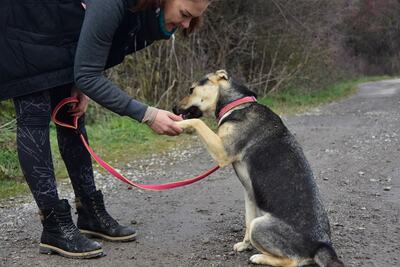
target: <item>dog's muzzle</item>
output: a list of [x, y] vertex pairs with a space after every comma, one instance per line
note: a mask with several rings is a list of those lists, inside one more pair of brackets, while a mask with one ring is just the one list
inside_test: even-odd
[[203, 112], [196, 106], [192, 106], [187, 109], [180, 109], [180, 108], [176, 106], [172, 109], [174, 114], [178, 115], [182, 115], [182, 116], [184, 119], [199, 118], [203, 116]]

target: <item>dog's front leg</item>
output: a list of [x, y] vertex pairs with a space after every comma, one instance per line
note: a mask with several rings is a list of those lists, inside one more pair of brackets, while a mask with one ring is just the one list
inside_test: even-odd
[[250, 224], [253, 219], [256, 218], [256, 208], [254, 204], [250, 199], [248, 195], [247, 191], [245, 191], [245, 221], [246, 225], [245, 234], [244, 238], [242, 242], [239, 242], [234, 245], [234, 251], [239, 252], [243, 252], [241, 251], [249, 250], [251, 247], [250, 234]]
[[194, 128], [204, 144], [205, 144], [206, 148], [212, 157], [213, 159], [217, 161], [219, 166], [222, 167], [226, 166], [232, 163], [232, 160], [228, 156], [224, 148], [221, 138], [214, 132], [202, 121], [198, 119], [189, 119], [185, 120], [176, 122], [178, 126], [184, 129], [189, 128]]

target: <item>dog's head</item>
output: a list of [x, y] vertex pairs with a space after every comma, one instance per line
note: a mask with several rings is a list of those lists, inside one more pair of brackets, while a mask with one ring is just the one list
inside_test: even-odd
[[198, 81], [193, 83], [189, 90], [189, 95], [185, 96], [181, 101], [179, 101], [178, 105], [173, 108], [173, 112], [176, 114], [181, 115], [186, 119], [203, 117], [201, 116], [206, 115], [214, 114], [219, 96], [220, 87], [229, 87], [229, 78], [227, 72], [224, 70], [219, 70], [214, 73], [211, 73], [206, 75]]
[[199, 118], [205, 115], [211, 116], [217, 113], [222, 106], [240, 97], [250, 95], [254, 96], [256, 95], [244, 86], [237, 83], [231, 79], [225, 70], [219, 70], [217, 71], [206, 75], [198, 81], [193, 83], [190, 88], [189, 95], [185, 96], [173, 109], [173, 112], [178, 115], [183, 115], [184, 119]]

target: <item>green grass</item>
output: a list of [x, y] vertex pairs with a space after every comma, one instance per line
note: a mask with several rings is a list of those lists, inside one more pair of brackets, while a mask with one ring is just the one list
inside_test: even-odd
[[[105, 117], [90, 125], [86, 126], [87, 133], [89, 138], [90, 145], [97, 155], [114, 167], [116, 167], [133, 160], [150, 154], [163, 152], [172, 147], [185, 144], [190, 139], [184, 136], [177, 137], [173, 137], [158, 135], [153, 132], [150, 128], [129, 118], [116, 115], [106, 111]], [[55, 131], [55, 127], [51, 126], [51, 144], [52, 148], [54, 165], [57, 178], [67, 178], [67, 173], [60, 155], [58, 149]], [[96, 169], [102, 172], [104, 170], [93, 160]]]
[[[176, 137], [161, 136], [153, 133], [147, 126], [135, 122], [131, 119], [118, 116], [106, 111], [101, 119], [87, 126], [87, 130], [91, 146], [97, 154], [112, 165], [116, 167], [120, 166], [134, 159], [150, 154], [162, 152], [174, 146], [189, 144], [190, 140], [187, 135]], [[388, 77], [368, 77], [355, 80], [340, 82], [324, 90], [313, 92], [305, 92], [292, 89], [286, 90], [260, 98], [259, 102], [265, 104], [279, 114], [290, 114], [307, 111], [306, 110], [347, 96], [354, 92], [358, 84], [369, 81], [380, 80]], [[11, 120], [10, 112], [2, 115], [0, 111], [0, 199], [28, 192], [28, 188], [23, 181], [22, 174], [20, 170], [16, 152], [15, 137], [15, 123], [12, 123], [5, 128], [1, 128], [6, 122]], [[51, 140], [54, 164], [57, 179], [66, 177], [68, 176], [58, 150], [54, 125], [51, 128]], [[215, 129], [215, 126], [212, 120], [208, 120], [213, 126]], [[10, 103], [5, 104], [10, 110]], [[102, 169], [95, 165], [95, 169]]]
[[136, 158], [145, 156], [149, 154], [161, 152], [173, 146], [181, 144], [186, 142], [188, 138], [162, 136], [154, 133], [150, 128], [145, 125], [135, 122], [131, 119], [122, 117], [115, 115], [109, 115], [102, 122], [87, 126], [87, 130], [92, 147], [104, 160], [118, 160], [123, 163]]
[[0, 199], [8, 198], [11, 197], [24, 194], [29, 191], [28, 190], [28, 186], [24, 183], [20, 182], [10, 179], [0, 179]]

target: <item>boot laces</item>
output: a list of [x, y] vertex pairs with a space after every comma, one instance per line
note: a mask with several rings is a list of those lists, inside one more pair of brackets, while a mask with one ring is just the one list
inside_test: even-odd
[[105, 225], [113, 228], [119, 225], [117, 221], [113, 218], [112, 218], [110, 214], [106, 211], [104, 203], [100, 202], [101, 203], [94, 203], [94, 209], [97, 216], [100, 221]]
[[58, 214], [56, 218], [57, 218], [58, 222], [62, 232], [63, 232], [67, 239], [71, 240], [76, 236], [80, 234], [80, 232], [73, 222], [70, 214], [68, 213], [64, 213], [66, 214]]

